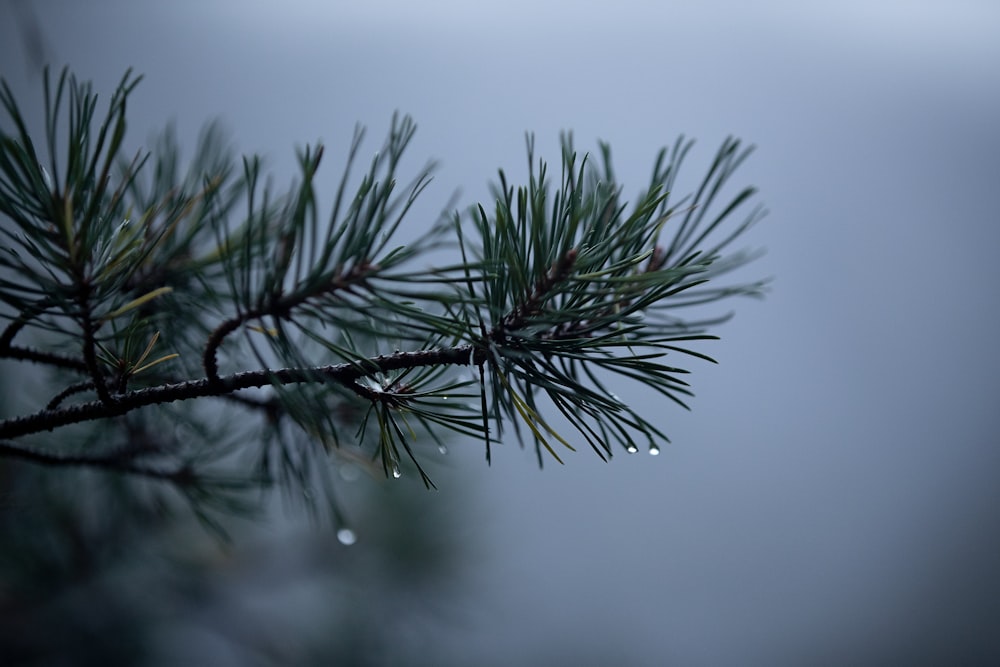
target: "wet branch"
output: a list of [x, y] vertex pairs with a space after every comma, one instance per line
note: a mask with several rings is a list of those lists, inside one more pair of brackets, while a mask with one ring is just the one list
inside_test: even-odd
[[360, 378], [377, 373], [427, 366], [450, 365], [466, 365], [484, 362], [487, 351], [468, 345], [451, 348], [401, 352], [340, 364], [317, 367], [248, 371], [220, 377], [213, 381], [207, 378], [140, 389], [115, 396], [115, 400], [110, 403], [98, 400], [54, 410], [45, 410], [0, 422], [0, 438], [9, 439], [55, 429], [66, 425], [120, 416], [141, 407], [213, 396], [224, 396], [241, 390], [277, 384], [285, 385], [318, 382], [334, 382], [348, 387]]

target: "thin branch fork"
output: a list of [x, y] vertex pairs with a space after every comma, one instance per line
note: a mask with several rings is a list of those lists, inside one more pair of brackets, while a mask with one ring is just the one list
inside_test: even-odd
[[219, 382], [217, 352], [226, 338], [243, 324], [268, 316], [283, 316], [312, 298], [342, 290], [351, 291], [355, 284], [361, 285], [379, 269], [378, 265], [365, 261], [354, 266], [349, 270], [336, 274], [318, 290], [310, 291], [298, 291], [286, 296], [277, 294], [267, 306], [250, 309], [222, 322], [210, 335], [203, 353], [203, 366], [208, 380], [213, 383]]

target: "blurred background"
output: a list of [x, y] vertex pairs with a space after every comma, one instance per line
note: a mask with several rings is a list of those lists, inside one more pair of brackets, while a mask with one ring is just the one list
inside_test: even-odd
[[681, 134], [699, 139], [680, 183], [692, 189], [723, 138], [731, 133], [759, 146], [736, 180], [758, 186], [771, 214], [744, 241], [768, 251], [740, 277], [775, 277], [767, 299], [727, 303], [737, 315], [704, 350], [721, 362], [693, 367], [694, 409], [686, 413], [647, 394], [619, 392], [647, 415], [657, 415], [673, 443], [658, 457], [622, 455], [605, 464], [585, 448], [561, 465], [537, 469], [534, 454], [508, 442], [486, 467], [481, 443], [455, 441], [433, 474], [441, 491], [427, 494], [416, 478], [392, 485], [361, 480], [344, 497], [359, 543], [348, 548], [308, 523], [283, 517], [244, 526], [229, 548], [171, 526], [126, 542], [117, 555], [32, 597], [12, 595], [19, 583], [6, 581], [4, 652], [43, 664], [184, 664], [777, 665], [984, 664], [1000, 662], [1000, 418], [997, 407], [1000, 216], [996, 208], [1000, 147], [1000, 5], [987, 0], [788, 2], [545, 2], [476, 3], [453, 0], [342, 2], [3, 2], [0, 6], [0, 72], [25, 108], [41, 109], [40, 61], [67, 65], [108, 97], [127, 66], [146, 76], [129, 105], [130, 139], [138, 145], [170, 124], [191, 148], [205, 122], [220, 118], [240, 151], [263, 153], [278, 185], [294, 177], [294, 147], [323, 140], [331, 193], [356, 122], [371, 130], [364, 154], [376, 151], [395, 109], [415, 116], [420, 128], [409, 152], [414, 171], [429, 157], [441, 161], [434, 183], [411, 218], [414, 234], [460, 192], [460, 206], [483, 200], [499, 166], [517, 179], [525, 173], [524, 132], [536, 133], [539, 154], [558, 164], [558, 132], [572, 129], [580, 151], [610, 141], [626, 196], [646, 182], [657, 150]]

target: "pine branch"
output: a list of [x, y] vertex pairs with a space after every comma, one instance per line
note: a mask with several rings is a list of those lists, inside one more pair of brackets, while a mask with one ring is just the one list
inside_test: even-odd
[[480, 364], [486, 353], [467, 345], [448, 349], [402, 352], [365, 359], [349, 363], [308, 368], [290, 368], [241, 372], [211, 380], [207, 378], [139, 389], [115, 396], [111, 402], [99, 400], [56, 409], [46, 409], [33, 414], [0, 421], [0, 439], [16, 438], [73, 424], [116, 417], [143, 407], [201, 398], [225, 396], [241, 390], [276, 385], [289, 385], [322, 381], [350, 386], [360, 378], [380, 373], [430, 366], [467, 365], [471, 362]]
[[[389, 477], [409, 466], [433, 487], [415, 443], [422, 434], [438, 442], [446, 431], [485, 441], [487, 461], [509, 425], [520, 442], [533, 442], [540, 462], [581, 439], [606, 460], [617, 445], [631, 454], [643, 438], [652, 454], [667, 440], [660, 415], [646, 419], [612, 390], [619, 382], [636, 383], [687, 409], [692, 389], [676, 358], [712, 359], [692, 345], [717, 338], [711, 331], [729, 315], [683, 319], [677, 311], [738, 296], [762, 294], [764, 281], [730, 284], [721, 279], [757, 256], [728, 248], [766, 213], [759, 205], [742, 214], [756, 192], [748, 187], [726, 195], [730, 177], [751, 151], [728, 138], [691, 196], [675, 196], [678, 171], [692, 144], [682, 139], [658, 154], [649, 186], [631, 205], [623, 202], [607, 145], [601, 143], [598, 157], [579, 156], [564, 136], [560, 177], [552, 184], [529, 136], [527, 183], [515, 188], [501, 170], [491, 205], [446, 214], [414, 243], [393, 247], [393, 236], [430, 180], [430, 164], [402, 188], [398, 170], [416, 126], [409, 117], [393, 117], [386, 142], [359, 178], [352, 175], [364, 132], [356, 130], [328, 220], [321, 223], [316, 203], [322, 146], [299, 151], [299, 181], [282, 195], [265, 186], [258, 157], [234, 163], [214, 128], [206, 132], [187, 175], [178, 174], [178, 151], [168, 135], [153, 152], [126, 159], [119, 155], [126, 127], [125, 102], [139, 80], [126, 73], [101, 120], [91, 88], [64, 72], [55, 84], [46, 76], [45, 145], [32, 139], [10, 89], [0, 85], [0, 106], [11, 122], [0, 127], [0, 316], [8, 322], [0, 336], [0, 358], [39, 364], [54, 375], [45, 409], [0, 421], [0, 455], [54, 467], [88, 466], [175, 481], [197, 477], [205, 458], [224, 459], [222, 448], [207, 435], [184, 450], [198, 454], [174, 467], [148, 467], [132, 450], [76, 454], [56, 453], [14, 441], [76, 424], [93, 423], [93, 441], [102, 428], [176, 417], [169, 404], [189, 401], [192, 424], [203, 424], [192, 401], [218, 397], [264, 418], [260, 473], [244, 477], [254, 483], [275, 477], [285, 486], [326, 484], [311, 459], [341, 445], [347, 425]], [[458, 247], [460, 263], [436, 268], [413, 265], [433, 250]], [[564, 436], [549, 419], [552, 412], [574, 430]], [[471, 368], [471, 380], [454, 372], [456, 365]], [[62, 120], [68, 125], [61, 144], [55, 129]]]

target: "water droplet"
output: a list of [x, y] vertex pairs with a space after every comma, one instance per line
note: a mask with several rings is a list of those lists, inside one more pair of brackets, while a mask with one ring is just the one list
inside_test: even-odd
[[447, 447], [443, 444], [439, 444], [438, 446], [438, 450], [441, 455], [445, 455], [449, 452], [448, 451]]
[[392, 470], [392, 474], [393, 478], [398, 479], [401, 477], [401, 473], [398, 467], [394, 463]]
[[637, 453], [638, 449], [636, 445], [630, 442], [626, 449], [628, 453], [632, 454]]
[[649, 450], [648, 450], [650, 455], [654, 456], [658, 456], [660, 454], [660, 450], [658, 446], [654, 445], [650, 445]]
[[349, 528], [344, 527], [338, 530], [336, 535], [339, 542], [344, 545], [347, 546], [353, 545], [357, 540], [357, 536], [355, 532]]
[[444, 396], [443, 395], [442, 400], [448, 400], [448, 396]]

